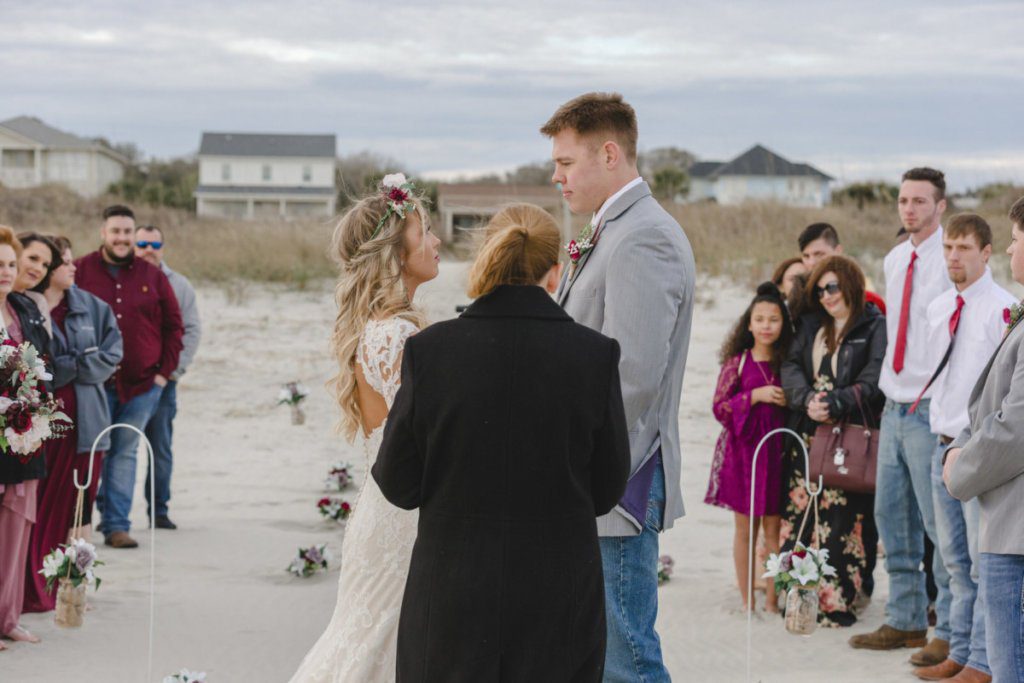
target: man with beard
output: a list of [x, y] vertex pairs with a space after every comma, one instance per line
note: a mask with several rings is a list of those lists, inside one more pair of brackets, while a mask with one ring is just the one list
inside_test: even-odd
[[[110, 405], [112, 422], [128, 424], [142, 430], [157, 409], [163, 389], [178, 365], [182, 348], [183, 326], [179, 305], [166, 275], [157, 267], [140, 258], [135, 258], [135, 217], [130, 207], [115, 205], [104, 209], [100, 249], [77, 260], [76, 285], [106, 302], [113, 310], [124, 340], [124, 357], [106, 386], [107, 399]], [[111, 434], [111, 446], [105, 457], [97, 503], [102, 519], [99, 529], [105, 536], [106, 545], [118, 548], [135, 548], [138, 544], [128, 533], [130, 529], [129, 515], [134, 490], [139, 436], [132, 430], [118, 429]]]

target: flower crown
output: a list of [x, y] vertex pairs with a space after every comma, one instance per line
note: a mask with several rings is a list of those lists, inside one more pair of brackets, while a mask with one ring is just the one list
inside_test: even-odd
[[376, 227], [370, 239], [376, 238], [391, 215], [395, 214], [404, 219], [408, 212], [415, 209], [415, 205], [412, 199], [412, 194], [415, 190], [414, 184], [406, 179], [403, 173], [385, 175], [380, 184], [380, 190], [387, 201], [387, 207]]

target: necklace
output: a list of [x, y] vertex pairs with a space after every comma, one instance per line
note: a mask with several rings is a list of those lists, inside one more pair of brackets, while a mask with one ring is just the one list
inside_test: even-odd
[[750, 351], [751, 359], [759, 371], [764, 380], [766, 385], [774, 386], [774, 382], [775, 378], [774, 374], [771, 370], [767, 375], [765, 372], [761, 361], [757, 361], [754, 357], [752, 351]]

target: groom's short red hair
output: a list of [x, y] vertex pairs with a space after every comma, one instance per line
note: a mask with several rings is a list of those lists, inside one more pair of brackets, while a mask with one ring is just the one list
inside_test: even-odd
[[618, 93], [606, 93], [594, 92], [581, 95], [563, 104], [540, 130], [543, 135], [552, 137], [569, 128], [582, 137], [591, 137], [597, 135], [610, 136], [617, 142], [630, 162], [635, 162], [637, 158], [638, 127], [635, 111]]

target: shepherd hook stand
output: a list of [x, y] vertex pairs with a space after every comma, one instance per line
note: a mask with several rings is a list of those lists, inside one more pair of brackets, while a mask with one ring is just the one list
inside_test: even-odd
[[150, 499], [151, 503], [150, 526], [151, 537], [150, 542], [151, 549], [150, 558], [150, 592], [149, 629], [147, 664], [147, 681], [153, 680], [153, 650], [155, 623], [155, 513], [155, 464], [152, 446], [143, 431], [132, 425], [121, 423], [115, 423], [106, 428], [95, 438], [90, 452], [88, 472], [85, 484], [80, 484], [78, 478], [78, 468], [74, 470], [74, 486], [83, 494], [92, 484], [94, 473], [95, 453], [100, 440], [108, 433], [117, 428], [125, 428], [136, 432], [146, 446], [150, 476]]
[[[784, 433], [794, 436], [802, 451], [804, 462], [804, 486], [813, 502], [822, 489], [822, 475], [818, 476], [818, 484], [816, 490], [811, 489], [808, 474], [810, 470], [808, 452], [802, 436], [787, 428], [778, 428], [767, 433], [759, 442], [753, 458], [750, 486], [750, 514], [748, 572], [748, 585], [753, 583], [754, 564], [755, 554], [754, 519], [755, 489], [754, 482], [756, 478], [758, 456], [767, 440], [777, 434]], [[752, 584], [748, 589], [747, 618], [746, 677], [747, 683], [751, 683], [751, 679], [753, 599]]]

